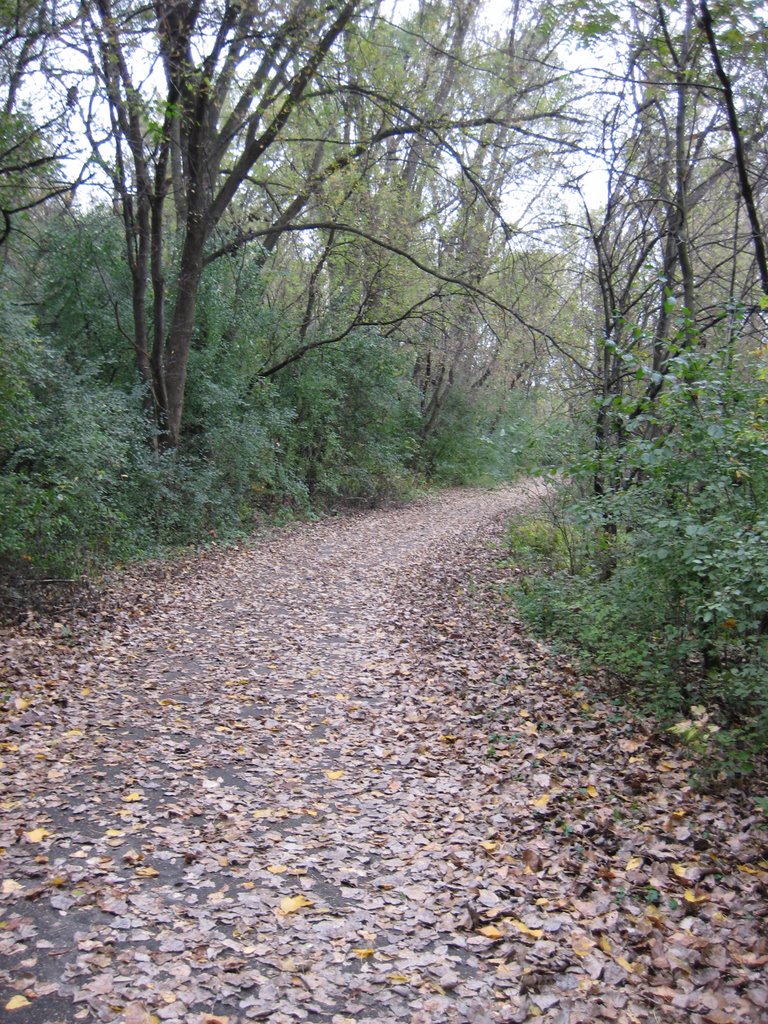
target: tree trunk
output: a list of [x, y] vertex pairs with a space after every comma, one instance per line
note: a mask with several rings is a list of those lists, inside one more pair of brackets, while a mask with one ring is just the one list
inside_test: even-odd
[[163, 445], [172, 448], [178, 447], [180, 439], [186, 377], [193, 333], [197, 299], [203, 268], [203, 252], [206, 234], [202, 218], [192, 216], [188, 225], [181, 257], [175, 306], [166, 344], [164, 367], [165, 404]]

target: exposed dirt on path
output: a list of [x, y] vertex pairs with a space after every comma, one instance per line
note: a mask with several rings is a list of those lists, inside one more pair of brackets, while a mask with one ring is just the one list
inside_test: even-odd
[[761, 927], [768, 878], [759, 829], [749, 801], [736, 796], [702, 797], [689, 789], [684, 760], [587, 694], [567, 664], [552, 658], [500, 611], [496, 586], [505, 576], [492, 545], [505, 517], [536, 497], [521, 489], [452, 492], [408, 508], [347, 517], [275, 532], [251, 547], [182, 562], [161, 576], [127, 582], [100, 619], [72, 637], [66, 627], [4, 634], [12, 689], [0, 752], [5, 775], [0, 862], [0, 1003], [17, 1024], [287, 1022], [454, 1024], [465, 1022], [697, 1021], [714, 1023], [766, 1021], [768, 948]]

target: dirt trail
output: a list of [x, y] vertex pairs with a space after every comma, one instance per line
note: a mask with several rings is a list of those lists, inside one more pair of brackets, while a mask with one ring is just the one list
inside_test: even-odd
[[19, 1024], [68, 1024], [75, 1021], [200, 1024], [309, 1021], [336, 1024], [552, 1021], [759, 1021], [768, 955], [756, 924], [767, 876], [749, 804], [697, 797], [685, 783], [685, 765], [586, 696], [568, 665], [549, 658], [485, 600], [500, 574], [488, 545], [506, 515], [533, 499], [522, 489], [455, 492], [403, 509], [342, 518], [276, 532], [250, 548], [185, 563], [174, 576], [127, 593], [124, 608], [89, 638], [10, 636], [20, 677], [33, 652], [26, 683], [12, 699], [0, 756], [6, 773], [0, 865], [0, 1003]]

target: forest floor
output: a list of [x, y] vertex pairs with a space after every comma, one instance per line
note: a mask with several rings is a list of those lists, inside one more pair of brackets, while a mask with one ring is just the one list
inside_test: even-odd
[[2, 632], [0, 661], [8, 686], [0, 748], [4, 779], [0, 807], [0, 1005], [17, 1024], [292, 1022], [447, 1024], [494, 1022], [756, 1022], [768, 1020], [767, 838], [746, 795], [701, 794], [689, 786], [686, 755], [591, 690], [567, 662], [525, 635], [499, 596], [508, 573], [499, 544], [504, 518], [537, 496], [522, 488], [453, 491], [403, 508], [341, 517], [272, 532], [248, 545], [125, 572], [86, 615], [52, 620], [36, 617]]

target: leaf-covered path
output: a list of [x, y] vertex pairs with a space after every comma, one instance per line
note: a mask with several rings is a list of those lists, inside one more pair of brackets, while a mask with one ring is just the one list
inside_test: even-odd
[[153, 578], [133, 577], [90, 624], [5, 632], [4, 661], [11, 689], [0, 751], [4, 776], [0, 870], [0, 1004], [18, 1024], [288, 1022], [451, 1024], [462, 1022], [754, 1022], [766, 1020], [765, 849], [749, 800], [698, 795], [687, 786], [685, 761], [589, 695], [567, 664], [550, 656], [498, 610], [499, 554], [489, 544], [506, 515], [531, 498], [522, 490], [454, 492], [404, 509], [353, 516], [276, 532], [249, 548], [190, 559]]

